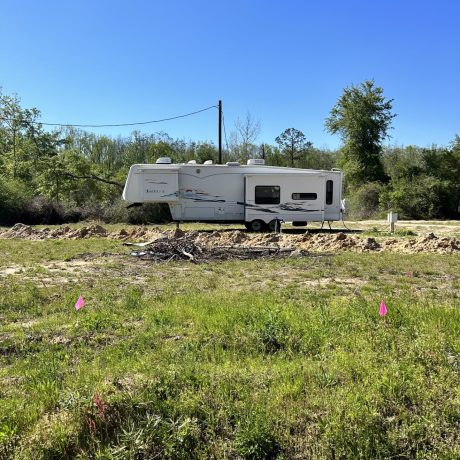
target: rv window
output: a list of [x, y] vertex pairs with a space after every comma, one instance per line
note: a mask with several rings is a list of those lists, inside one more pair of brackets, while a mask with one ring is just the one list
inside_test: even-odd
[[315, 193], [293, 193], [292, 195], [292, 199], [295, 200], [316, 200], [317, 198], [317, 194]]
[[280, 186], [255, 186], [255, 204], [280, 204]]
[[330, 205], [331, 204], [333, 203], [333, 181], [331, 180], [327, 180], [326, 183], [326, 204]]

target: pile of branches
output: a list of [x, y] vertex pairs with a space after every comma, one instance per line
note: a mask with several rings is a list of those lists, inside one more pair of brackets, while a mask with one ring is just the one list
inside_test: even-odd
[[196, 263], [204, 253], [204, 249], [186, 238], [172, 239], [166, 237], [144, 244], [135, 244], [135, 246], [141, 246], [142, 250], [130, 252], [132, 256], [138, 257], [144, 260], [162, 261], [183, 260], [189, 260]]
[[194, 241], [185, 236], [180, 238], [161, 238], [148, 243], [132, 244], [128, 243], [128, 245], [141, 246], [140, 250], [131, 251], [132, 256], [137, 257], [143, 260], [150, 260], [156, 262], [167, 262], [175, 260], [184, 260], [196, 263], [218, 260], [241, 259], [239, 260], [273, 257], [278, 257], [284, 255], [288, 255], [294, 250], [290, 248], [266, 247], [255, 247], [221, 246], [212, 248], [196, 244]]

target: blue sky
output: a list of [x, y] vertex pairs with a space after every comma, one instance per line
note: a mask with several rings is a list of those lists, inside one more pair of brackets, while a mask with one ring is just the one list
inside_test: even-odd
[[[431, 144], [446, 145], [460, 132], [460, 1], [391, 0], [383, 1], [360, 0], [284, 1], [257, 0], [187, 1], [96, 0], [52, 1], [0, 0], [0, 84], [5, 94], [18, 93], [24, 107], [38, 107], [42, 113], [42, 121], [77, 123], [124, 123], [162, 118], [189, 112], [215, 104], [222, 98], [227, 134], [234, 129], [234, 121], [249, 112], [262, 124], [258, 142], [274, 143], [274, 138], [288, 127], [300, 128], [317, 147], [337, 148], [341, 139], [324, 131], [324, 120], [345, 87], [372, 78], [384, 89], [385, 97], [394, 99], [394, 112], [398, 114], [393, 126], [391, 144], [427, 146]], [[190, 118], [141, 127], [147, 133], [162, 131], [182, 139], [217, 141], [217, 110], [212, 110]], [[93, 132], [127, 136], [133, 128], [99, 128]]]

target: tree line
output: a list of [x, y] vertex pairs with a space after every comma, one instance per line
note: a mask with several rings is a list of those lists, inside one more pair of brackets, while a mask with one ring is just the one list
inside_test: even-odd
[[[19, 221], [30, 223], [57, 223], [97, 217], [108, 222], [126, 221], [135, 223], [164, 221], [168, 219], [168, 213], [164, 207], [156, 205], [145, 206], [141, 209], [127, 210], [121, 199], [121, 192], [129, 167], [135, 163], [152, 163], [160, 156], [169, 156], [177, 163], [195, 160], [200, 163], [210, 159], [217, 163], [218, 149], [213, 142], [174, 139], [165, 133], [146, 134], [135, 130], [129, 137], [109, 137], [70, 127], [48, 130], [40, 122], [40, 111], [36, 108], [22, 108], [19, 96], [3, 94], [0, 87], [0, 223], [9, 224]], [[345, 195], [348, 199], [350, 215], [359, 218], [372, 217], [391, 209], [399, 212], [404, 218], [458, 218], [460, 201], [460, 137], [456, 136], [449, 146], [441, 147], [392, 147], [384, 144], [389, 138], [392, 120], [396, 116], [392, 111], [392, 100], [385, 97], [382, 89], [371, 80], [345, 88], [325, 122], [326, 131], [341, 135], [342, 145], [337, 151], [316, 148], [300, 129], [288, 128], [275, 138], [273, 144], [257, 143], [261, 123], [248, 113], [243, 119], [237, 119], [224, 150], [224, 160], [245, 162], [250, 158], [264, 158], [268, 165], [321, 169], [342, 168], [345, 175]]]

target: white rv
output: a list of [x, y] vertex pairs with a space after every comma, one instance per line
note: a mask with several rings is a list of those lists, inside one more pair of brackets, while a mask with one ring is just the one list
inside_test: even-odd
[[338, 170], [328, 171], [266, 166], [263, 159], [251, 159], [246, 166], [233, 161], [223, 165], [217, 165], [208, 160], [203, 164], [198, 164], [194, 161], [184, 164], [172, 164], [170, 158], [165, 157], [157, 159], [156, 164], [138, 164], [131, 166], [123, 193], [123, 199], [133, 204], [151, 203], [168, 203], [174, 221], [227, 222], [242, 222], [252, 231], [274, 230], [278, 221], [293, 222], [294, 225], [304, 225], [312, 221], [336, 221], [341, 219], [342, 172]]

